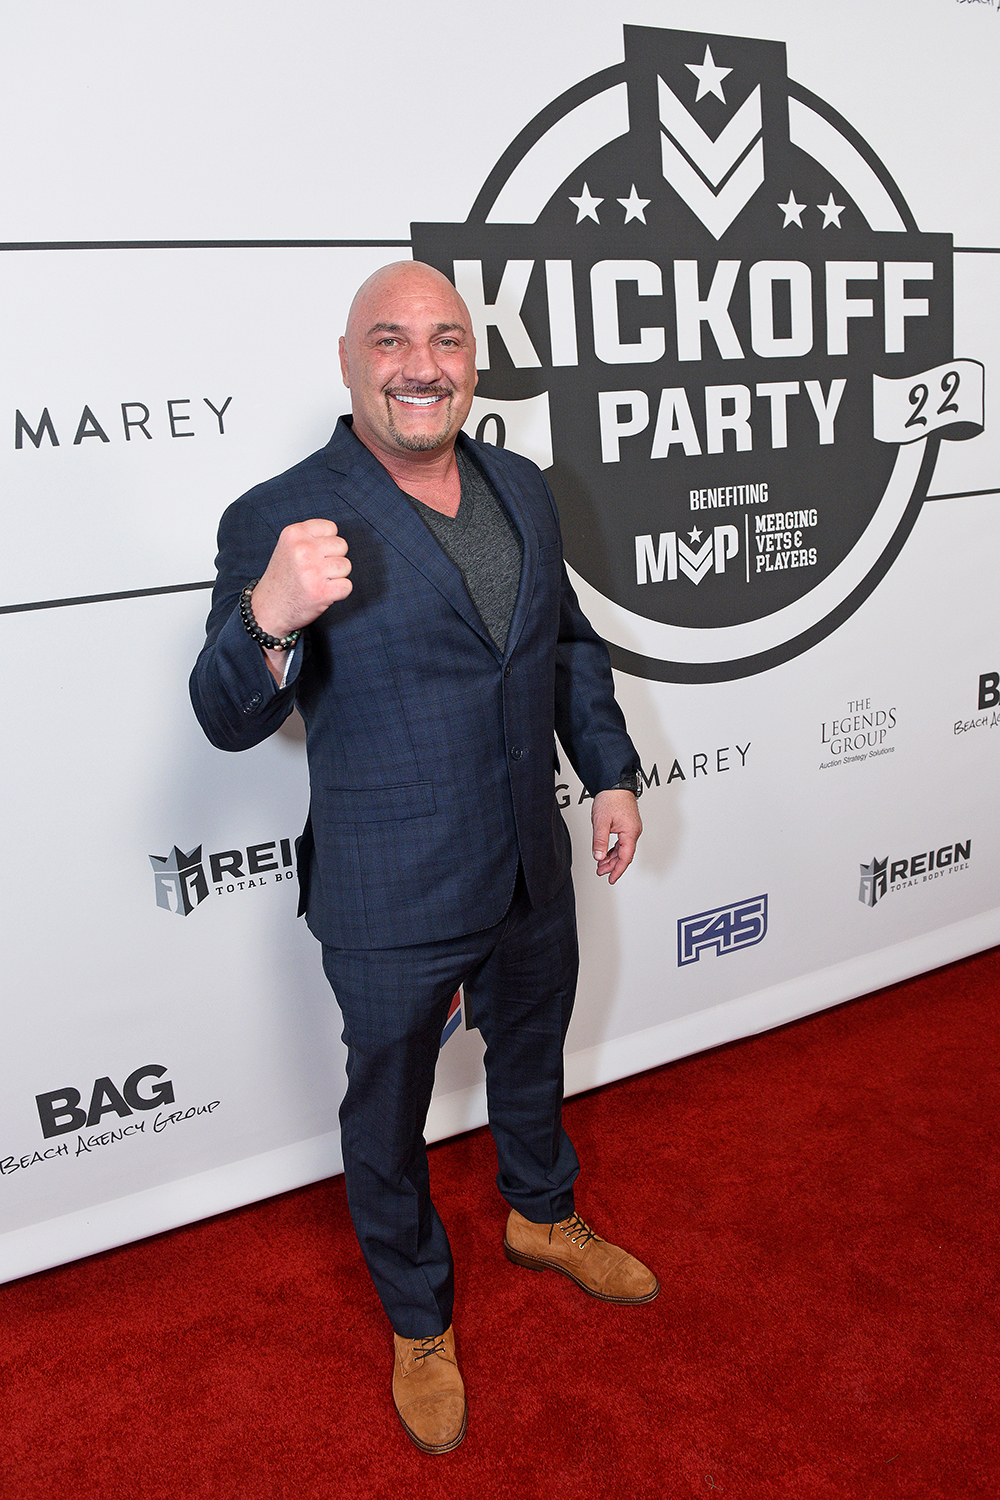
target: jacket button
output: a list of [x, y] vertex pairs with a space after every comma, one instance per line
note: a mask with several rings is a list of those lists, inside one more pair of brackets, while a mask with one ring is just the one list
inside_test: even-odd
[[524, 753], [522, 749], [515, 747], [510, 752], [512, 760], [520, 760]]
[[244, 703], [244, 713], [249, 715], [262, 701], [262, 694], [256, 692]]
[[509, 665], [507, 665], [504, 670], [504, 677], [509, 678], [512, 674], [512, 667]]

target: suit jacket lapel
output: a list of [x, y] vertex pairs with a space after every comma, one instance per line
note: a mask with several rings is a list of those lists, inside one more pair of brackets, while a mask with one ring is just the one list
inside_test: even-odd
[[473, 605], [460, 571], [447, 556], [414, 507], [366, 447], [355, 438], [343, 418], [339, 421], [327, 450], [327, 465], [345, 481], [341, 487], [342, 497], [428, 580], [496, 655], [496, 647]]

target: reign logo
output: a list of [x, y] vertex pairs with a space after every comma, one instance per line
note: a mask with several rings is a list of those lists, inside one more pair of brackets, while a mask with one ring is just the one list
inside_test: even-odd
[[271, 883], [292, 879], [294, 870], [293, 842], [288, 837], [239, 849], [216, 851], [203, 860], [201, 844], [186, 854], [176, 844], [169, 856], [149, 856], [154, 875], [156, 905], [168, 911], [187, 917], [213, 890], [218, 894], [255, 889]]
[[178, 914], [187, 915], [209, 895], [208, 884], [203, 865], [201, 844], [185, 855], [175, 844], [170, 856], [149, 856], [153, 871], [157, 905]]
[[950, 235], [921, 233], [894, 183], [865, 143], [829, 107], [787, 78], [783, 43], [626, 26], [625, 61], [582, 82], [546, 108], [502, 156], [464, 224], [412, 225], [413, 253], [451, 276], [470, 307], [479, 349], [480, 384], [467, 427], [475, 436], [524, 452], [547, 470], [559, 505], [571, 578], [620, 669], [659, 680], [718, 681], [763, 671], [813, 646], [855, 611], [890, 567], [917, 519], [942, 437], [970, 437], [982, 430], [982, 365], [952, 358], [952, 248]]
[[873, 907], [889, 893], [910, 888], [966, 871], [971, 857], [971, 838], [962, 843], [958, 842], [898, 859], [872, 857], [870, 864], [861, 864], [858, 900], [868, 907]]
[[872, 908], [881, 897], [885, 897], [888, 887], [887, 858], [879, 860], [874, 856], [870, 864], [860, 866], [859, 901]]

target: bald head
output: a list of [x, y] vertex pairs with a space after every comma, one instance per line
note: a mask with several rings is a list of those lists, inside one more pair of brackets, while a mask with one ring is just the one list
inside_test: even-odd
[[383, 461], [404, 453], [437, 453], [451, 449], [469, 411], [476, 382], [475, 345], [468, 309], [450, 281], [435, 268], [420, 262], [402, 261], [378, 269], [361, 285], [353, 300], [339, 350], [343, 377], [351, 392], [355, 434]]
[[448, 278], [435, 268], [423, 262], [398, 261], [379, 268], [364, 281], [355, 294], [348, 315], [345, 336], [349, 343], [379, 317], [386, 304], [432, 296], [452, 302], [456, 320], [466, 328], [471, 336], [471, 322], [466, 305]]

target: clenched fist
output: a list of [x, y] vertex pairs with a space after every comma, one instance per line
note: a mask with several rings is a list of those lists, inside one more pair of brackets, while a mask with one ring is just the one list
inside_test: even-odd
[[254, 616], [264, 632], [279, 637], [311, 624], [333, 603], [345, 599], [352, 590], [347, 543], [339, 534], [335, 524], [329, 520], [314, 519], [288, 526], [282, 530], [265, 572], [255, 587], [252, 600]]
[[[286, 527], [281, 532], [267, 568], [254, 589], [252, 599], [254, 618], [266, 633], [280, 638], [313, 622], [333, 603], [345, 599], [352, 590], [347, 544], [331, 520], [313, 519]], [[262, 648], [271, 674], [280, 686], [287, 666], [286, 652]]]

